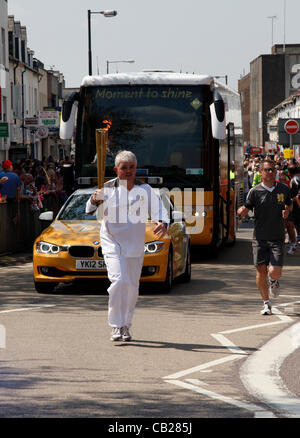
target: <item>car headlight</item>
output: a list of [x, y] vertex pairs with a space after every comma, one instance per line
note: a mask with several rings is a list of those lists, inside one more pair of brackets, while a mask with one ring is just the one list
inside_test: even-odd
[[147, 254], [151, 254], [156, 253], [161, 251], [164, 245], [164, 242], [160, 241], [155, 241], [151, 242], [145, 243], [144, 248], [144, 253]]
[[67, 247], [65, 246], [61, 246], [53, 244], [44, 241], [40, 241], [36, 243], [36, 251], [45, 254], [56, 254], [60, 252], [61, 251], [66, 251], [67, 249]]

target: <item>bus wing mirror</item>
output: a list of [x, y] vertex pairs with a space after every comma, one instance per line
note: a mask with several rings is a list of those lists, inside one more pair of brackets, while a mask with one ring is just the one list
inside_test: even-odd
[[212, 132], [213, 138], [220, 140], [225, 139], [226, 137], [226, 128], [225, 111], [225, 107], [224, 102], [221, 96], [218, 92], [214, 91], [214, 101], [210, 106], [211, 118], [212, 128]]
[[62, 116], [60, 126], [60, 139], [71, 139], [73, 135], [75, 123], [75, 116], [77, 107], [77, 103], [79, 99], [79, 92], [73, 92], [64, 100], [62, 108]]

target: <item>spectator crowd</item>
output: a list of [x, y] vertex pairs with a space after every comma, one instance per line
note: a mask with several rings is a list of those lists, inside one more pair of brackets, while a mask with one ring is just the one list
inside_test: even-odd
[[52, 210], [56, 214], [62, 205], [74, 189], [74, 165], [73, 160], [69, 157], [65, 157], [65, 160], [57, 160], [50, 155], [48, 158], [41, 161], [34, 159], [24, 159], [18, 160], [12, 163], [10, 160], [5, 160], [0, 167], [0, 203], [16, 203], [16, 215], [15, 219], [18, 219], [18, 208], [22, 200], [28, 203], [32, 211], [43, 211]]
[[[300, 241], [300, 162], [294, 158], [288, 159], [284, 158], [284, 153], [267, 156], [275, 162], [276, 174], [276, 181], [287, 185], [290, 189], [293, 202], [293, 210], [288, 218], [285, 222], [286, 227], [286, 231], [290, 245], [288, 252], [289, 255], [294, 255], [297, 249], [297, 245]], [[245, 200], [250, 189], [261, 183], [261, 163], [265, 157], [254, 156], [246, 154], [244, 158], [244, 200]]]

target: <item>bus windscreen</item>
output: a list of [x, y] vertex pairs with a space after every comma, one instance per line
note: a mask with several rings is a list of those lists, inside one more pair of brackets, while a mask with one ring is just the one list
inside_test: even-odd
[[129, 86], [124, 86], [86, 87], [83, 91], [82, 108], [79, 112], [79, 122], [77, 126], [77, 142], [79, 146], [76, 151], [76, 159], [81, 176], [97, 176], [95, 130], [105, 126], [104, 120], [109, 120], [111, 123], [106, 161], [106, 176], [114, 175], [113, 169], [115, 156], [119, 150], [130, 150], [137, 155], [139, 173], [146, 175], [164, 176], [164, 180], [171, 178], [186, 180], [202, 181], [207, 171], [207, 161], [210, 130], [209, 101], [206, 95], [209, 91], [209, 86], [152, 86], [140, 85]]

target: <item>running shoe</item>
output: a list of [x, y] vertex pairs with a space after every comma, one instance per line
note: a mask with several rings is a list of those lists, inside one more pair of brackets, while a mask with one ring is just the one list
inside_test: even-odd
[[277, 298], [279, 295], [280, 291], [280, 287], [279, 282], [278, 280], [274, 280], [269, 277], [269, 297], [272, 298]]
[[291, 244], [291, 245], [287, 253], [287, 254], [292, 255], [294, 255], [296, 253], [297, 247], [297, 243], [295, 243]]
[[262, 310], [261, 311], [261, 315], [272, 315], [272, 308], [271, 303], [264, 303], [264, 306]]
[[129, 331], [129, 328], [127, 326], [123, 326], [121, 330], [122, 334], [122, 340], [125, 341], [130, 341], [132, 339], [131, 335]]
[[115, 327], [112, 328], [111, 337], [111, 341], [117, 341], [122, 339], [122, 333], [121, 328]]

